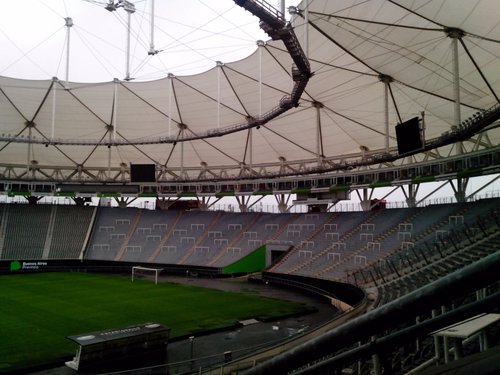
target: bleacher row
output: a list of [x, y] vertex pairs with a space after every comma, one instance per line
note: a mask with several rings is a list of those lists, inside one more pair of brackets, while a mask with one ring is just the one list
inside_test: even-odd
[[[448, 239], [439, 245], [441, 249], [437, 251], [428, 250], [420, 253], [419, 259], [414, 256], [410, 260], [407, 256], [400, 258], [397, 268], [393, 268], [393, 272], [372, 272], [372, 275], [382, 275], [375, 279], [364, 278], [368, 281], [357, 284], [365, 287], [376, 286], [378, 295], [374, 307], [382, 305], [411, 292], [427, 284], [477, 261], [495, 252], [500, 250], [500, 221], [489, 218], [493, 225], [483, 227], [478, 233], [473, 226], [460, 232], [461, 239], [454, 238], [453, 244]], [[391, 261], [390, 257], [384, 259], [384, 262]]]
[[83, 207], [56, 205], [1, 204], [0, 205], [0, 259], [5, 260], [21, 259], [25, 260], [44, 259], [78, 259], [82, 256], [86, 240], [90, 233], [91, 223], [96, 211], [96, 207]]
[[407, 251], [423, 241], [439, 239], [455, 227], [474, 222], [476, 218], [487, 214], [491, 209], [500, 207], [500, 199], [486, 199], [474, 202], [411, 208], [390, 209], [367, 212], [289, 214], [253, 213], [239, 213], [216, 211], [159, 211], [125, 208], [6, 204], [0, 205], [0, 259], [85, 259], [196, 266], [224, 267], [244, 257], [262, 245], [277, 244], [293, 247], [279, 261], [270, 268], [271, 272], [309, 276], [337, 280], [345, 279], [348, 273], [387, 257], [397, 263], [402, 261], [397, 254]]

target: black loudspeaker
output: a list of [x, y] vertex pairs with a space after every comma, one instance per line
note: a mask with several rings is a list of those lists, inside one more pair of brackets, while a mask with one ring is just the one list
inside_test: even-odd
[[418, 116], [395, 126], [397, 140], [398, 150], [399, 155], [403, 155], [423, 148], [423, 143]]
[[130, 176], [131, 182], [156, 182], [155, 165], [153, 164], [130, 164]]

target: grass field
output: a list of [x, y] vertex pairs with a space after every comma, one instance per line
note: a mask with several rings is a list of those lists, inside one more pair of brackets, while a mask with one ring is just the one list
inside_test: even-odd
[[291, 314], [310, 311], [311, 307], [298, 303], [267, 298], [250, 294], [235, 293], [168, 283], [155, 284], [148, 280], [137, 280], [132, 283], [128, 277], [79, 273], [39, 273], [32, 274], [0, 276], [0, 372], [7, 372], [17, 368], [52, 362], [74, 354], [76, 347], [66, 336], [104, 329], [125, 327], [129, 325], [150, 322], [161, 323], [171, 328], [171, 338], [234, 325], [237, 321], [251, 318], [272, 319]]

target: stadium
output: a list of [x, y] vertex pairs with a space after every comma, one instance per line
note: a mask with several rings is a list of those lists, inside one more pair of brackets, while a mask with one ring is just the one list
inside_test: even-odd
[[[14, 14], [2, 13], [0, 42], [7, 56], [0, 67], [0, 332], [0, 373], [279, 374], [417, 374], [496, 373], [499, 369], [500, 194], [494, 190], [500, 171], [499, 121], [500, 117], [500, 28], [497, 1], [407, 0], [306, 0], [289, 7], [260, 0], [220, 1], [216, 5], [202, 1], [185, 2], [183, 20], [202, 14], [195, 37], [169, 18], [173, 11], [160, 1], [74, 1], [64, 6], [81, 6], [90, 24], [103, 30], [84, 34], [79, 18], [57, 14], [58, 29], [33, 47], [22, 43], [42, 36], [5, 31]], [[239, 56], [209, 55], [210, 65], [182, 71], [197, 60], [183, 56], [186, 49], [207, 57], [208, 38], [228, 34], [233, 44], [250, 36], [243, 26], [259, 27], [262, 36]], [[102, 56], [123, 42], [119, 63]], [[94, 58], [102, 63], [109, 80], [95, 78]], [[87, 46], [83, 55], [75, 55], [78, 42]], [[166, 66], [181, 51], [177, 68]], [[58, 67], [52, 71], [40, 68], [43, 61]], [[215, 29], [214, 20], [224, 19], [229, 24]], [[33, 76], [28, 66], [43, 72]]]

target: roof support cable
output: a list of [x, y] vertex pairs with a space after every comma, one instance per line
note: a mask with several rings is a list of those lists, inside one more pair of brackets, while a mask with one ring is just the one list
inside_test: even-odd
[[319, 12], [309, 12], [311, 14], [327, 18], [333, 18], [341, 20], [353, 21], [358, 22], [391, 27], [398, 28], [410, 29], [424, 31], [431, 31], [442, 32], [442, 28], [431, 28], [419, 27], [408, 25], [404, 25], [392, 23], [376, 21], [356, 18], [349, 17], [332, 14], [327, 14]]
[[[123, 138], [123, 144], [125, 144], [129, 145], [139, 152], [141, 154], [147, 159], [151, 160], [154, 164], [160, 164], [159, 161], [158, 161], [154, 159], [140, 148], [135, 144], [134, 143], [129, 141], [125, 136], [118, 131], [116, 133], [122, 140]], [[119, 152], [119, 148], [117, 148], [117, 152]]]
[[[74, 98], [77, 102], [103, 124], [108, 126], [108, 123], [104, 120], [94, 111], [86, 104], [76, 95], [75, 94], [73, 90], [69, 89], [64, 92], [66, 92]], [[64, 89], [67, 89], [60, 83], [62, 82], [58, 81], [59, 85]], [[112, 112], [113, 114], [114, 110], [112, 107]]]
[[224, 76], [231, 90], [241, 107], [244, 111], [246, 117], [249, 117], [250, 115], [238, 92], [236, 90], [233, 84], [229, 78], [223, 65], [220, 68], [221, 72]]
[[[173, 154], [174, 150], [176, 147], [177, 146], [177, 142], [174, 142], [172, 145], [172, 147], [168, 156], [164, 164], [163, 164], [165, 168], [166, 168]], [[179, 130], [177, 136], [178, 139], [181, 133], [181, 130]]]
[[387, 0], [394, 5], [403, 9], [408, 12], [413, 14], [429, 22], [437, 25], [443, 28], [445, 28], [445, 25], [439, 23], [416, 12], [407, 7], [404, 6], [398, 3], [393, 0]]
[[323, 30], [313, 22], [310, 22], [310, 25], [326, 38], [341, 49], [347, 54], [374, 72], [381, 74], [381, 73], [371, 66], [369, 65], [363, 60], [355, 55], [348, 49], [340, 44]]
[[207, 141], [206, 139], [202, 138], [201, 137], [201, 141], [208, 145], [219, 153], [223, 155], [229, 159], [230, 160], [236, 163], [239, 163], [240, 161], [231, 156], [220, 148]]
[[3, 96], [16, 111], [25, 121], [28, 121], [28, 119], [15, 104], [11, 99], [0, 86], [0, 94], [4, 95]]
[[32, 124], [34, 125], [35, 121], [35, 120], [43, 107], [52, 90], [51, 90], [53, 85], [55, 84], [55, 80], [52, 80], [51, 84], [49, 86], [45, 92], [44, 96], [41, 101], [32, 118], [32, 119], [27, 121], [27, 123]]
[[[177, 110], [178, 118], [179, 116], [179, 121], [177, 125], [178, 125], [184, 122], [183, 121], [181, 110], [177, 98], [174, 82], [173, 77], [175, 76], [171, 75], [173, 76], [168, 75], [171, 79], [171, 86], [173, 99], [175, 100], [175, 105]], [[179, 137], [179, 133], [177, 136], [177, 140]]]
[[[80, 165], [84, 166], [86, 162], [87, 162], [97, 149], [99, 145], [104, 144], [105, 144], [103, 141], [108, 133], [109, 131], [109, 129], [107, 129], [102, 136], [99, 141], [94, 145], [90, 151], [87, 156]], [[61, 152], [62, 152], [58, 147], [56, 143], [54, 143], [54, 147], [60, 151]], [[79, 165], [80, 164], [75, 162], [75, 165]]]
[[388, 86], [389, 91], [394, 107], [395, 110], [398, 117], [399, 122], [402, 123], [402, 118], [400, 114], [399, 109], [396, 102], [395, 97], [393, 93], [392, 87], [389, 83]]
[[489, 82], [484, 75], [482, 71], [471, 54], [464, 41], [463, 38], [459, 38], [461, 44], [471, 61], [484, 81], [488, 87], [498, 103], [500, 103], [500, 99], [499, 98], [493, 89]]

